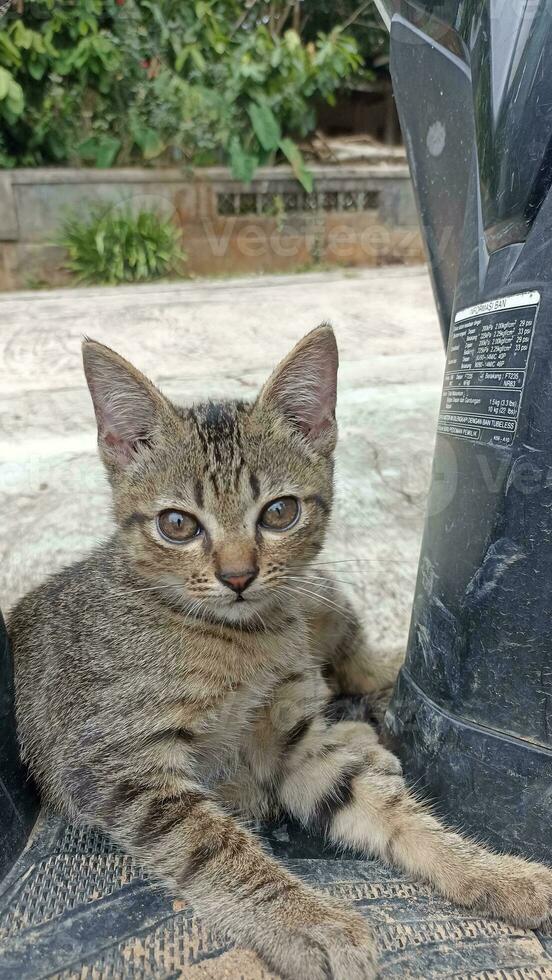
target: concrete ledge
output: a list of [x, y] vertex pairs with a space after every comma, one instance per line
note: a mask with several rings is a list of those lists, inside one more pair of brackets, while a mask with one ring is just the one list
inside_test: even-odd
[[[229, 169], [224, 167], [184, 168], [141, 168], [137, 167], [104, 169], [90, 168], [51, 167], [47, 168], [15, 168], [7, 172], [13, 184], [132, 183], [159, 183], [184, 183], [195, 180], [218, 181], [228, 181], [238, 186], [244, 186], [232, 176]], [[315, 179], [369, 177], [380, 179], [409, 179], [409, 170], [407, 164], [363, 165], [326, 165], [312, 164], [308, 166]], [[264, 167], [258, 169], [249, 187], [264, 180], [272, 180], [284, 178], [295, 179], [291, 167], [283, 165], [276, 167]]]
[[12, 172], [4, 173], [0, 172], [0, 241], [14, 241], [18, 240], [20, 234], [13, 190], [13, 181]]

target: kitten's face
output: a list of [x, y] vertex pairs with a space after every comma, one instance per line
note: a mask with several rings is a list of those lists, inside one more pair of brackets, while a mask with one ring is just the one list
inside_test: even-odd
[[334, 403], [337, 356], [332, 330], [324, 326], [306, 337], [274, 374], [253, 406], [234, 402], [205, 404], [186, 411], [170, 404], [138, 372], [107, 349], [90, 342], [85, 346], [85, 364], [99, 425], [100, 448], [113, 486], [115, 511], [132, 568], [144, 581], [144, 587], [159, 589], [159, 595], [192, 616], [205, 615], [237, 623], [260, 618], [271, 603], [284, 606], [292, 593], [300, 595], [307, 589], [303, 571], [322, 546], [332, 500], [332, 453], [335, 443]]

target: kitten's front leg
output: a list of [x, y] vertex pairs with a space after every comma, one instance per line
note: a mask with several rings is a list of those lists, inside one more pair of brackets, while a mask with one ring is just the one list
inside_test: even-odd
[[432, 883], [441, 894], [458, 905], [484, 912], [526, 927], [538, 927], [552, 915], [552, 869], [512, 856], [495, 854], [446, 829], [409, 791], [401, 775], [398, 761], [383, 748], [374, 756], [373, 741], [365, 736], [365, 724], [350, 722], [336, 725], [322, 732], [311, 725], [300, 741], [293, 744], [287, 754], [280, 783], [280, 799], [286, 810], [295, 817], [326, 832], [331, 840], [380, 857], [385, 861]]
[[147, 778], [148, 766], [137, 763], [132, 772], [106, 787], [104, 774], [87, 770], [85, 778], [87, 802], [74, 800], [82, 818], [102, 828], [152, 873], [190, 900], [196, 912], [210, 925], [229, 934], [233, 940], [256, 951], [269, 967], [285, 980], [328, 980], [372, 980], [375, 976], [375, 954], [371, 932], [364, 919], [353, 910], [328, 899], [305, 886], [263, 851], [257, 839], [226, 812], [216, 798], [192, 781], [177, 777], [174, 769], [156, 786]]

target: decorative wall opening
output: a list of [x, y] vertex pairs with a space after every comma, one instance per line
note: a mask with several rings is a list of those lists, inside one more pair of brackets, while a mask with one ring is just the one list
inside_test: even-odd
[[380, 192], [363, 188], [348, 190], [333, 190], [321, 189], [308, 193], [298, 188], [296, 183], [291, 184], [277, 191], [255, 190], [251, 191], [233, 190], [218, 191], [217, 196], [217, 213], [222, 216], [259, 215], [276, 215], [280, 213], [299, 213], [332, 212], [343, 213], [373, 211], [378, 209]]

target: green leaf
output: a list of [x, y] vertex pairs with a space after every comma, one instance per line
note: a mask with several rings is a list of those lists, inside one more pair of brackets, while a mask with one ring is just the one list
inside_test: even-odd
[[33, 32], [25, 27], [21, 19], [14, 22], [13, 33], [13, 39], [18, 48], [29, 50], [32, 45], [33, 39]]
[[135, 127], [133, 133], [135, 141], [142, 151], [143, 155], [146, 160], [152, 159], [158, 156], [166, 149], [166, 145], [156, 131], [148, 127]]
[[302, 154], [298, 146], [290, 138], [284, 138], [279, 143], [279, 147], [282, 152], [292, 167], [295, 177], [301, 184], [307, 193], [311, 193], [313, 189], [313, 175], [307, 168]]
[[6, 102], [7, 107], [14, 117], [18, 117], [23, 113], [25, 105], [23, 91], [19, 85], [15, 81], [9, 92]]
[[195, 64], [197, 69], [202, 72], [206, 69], [206, 64], [205, 60], [201, 52], [196, 45], [192, 45], [190, 53], [191, 57]]
[[301, 47], [301, 39], [298, 33], [293, 29], [289, 29], [284, 32], [284, 39], [287, 46], [290, 50], [296, 50]]
[[121, 147], [121, 141], [115, 137], [105, 136], [100, 139], [96, 161], [96, 165], [103, 168], [112, 166]]
[[97, 251], [99, 256], [103, 257], [105, 253], [105, 229], [99, 229], [95, 236], [95, 242]]
[[230, 141], [229, 150], [230, 164], [233, 175], [235, 178], [245, 183], [250, 182], [258, 165], [258, 158], [252, 154], [248, 154], [244, 149], [238, 137], [234, 136]]
[[20, 52], [16, 46], [12, 42], [5, 31], [0, 31], [0, 47], [3, 48], [6, 54], [15, 65], [20, 65], [22, 60]]
[[5, 101], [5, 106], [9, 114], [15, 118], [21, 115], [25, 107], [25, 100], [23, 90], [19, 84], [7, 70], [0, 66], [0, 101]]
[[181, 72], [191, 52], [191, 46], [182, 46], [175, 58], [175, 72]]
[[43, 76], [45, 72], [46, 67], [44, 63], [37, 61], [29, 61], [28, 66], [28, 71], [32, 78], [36, 80], [40, 80]]
[[84, 160], [91, 160], [98, 168], [106, 168], [112, 166], [121, 147], [121, 141], [111, 136], [105, 135], [104, 136], [90, 137], [78, 145], [77, 150]]
[[279, 122], [268, 105], [264, 103], [251, 103], [248, 109], [248, 113], [250, 117], [253, 129], [262, 147], [266, 151], [275, 150], [278, 146], [281, 139], [281, 132]]

